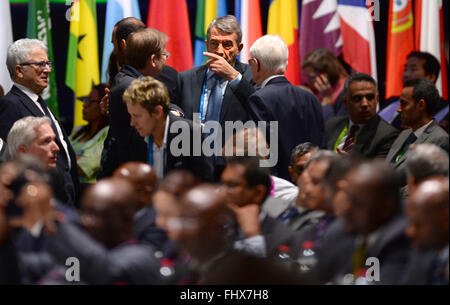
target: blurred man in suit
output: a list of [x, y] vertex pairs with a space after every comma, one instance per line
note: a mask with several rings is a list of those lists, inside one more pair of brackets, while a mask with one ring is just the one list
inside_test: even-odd
[[357, 73], [350, 76], [345, 82], [343, 100], [349, 116], [332, 118], [326, 122], [326, 131], [328, 143], [328, 149], [341, 153], [358, 153], [368, 158], [375, 158], [373, 157], [385, 158], [391, 146], [398, 134], [396, 130], [379, 117], [376, 113], [378, 102], [378, 95], [376, 82], [370, 75], [363, 73]]
[[391, 147], [385, 161], [390, 162], [403, 178], [403, 184], [406, 184], [405, 169], [405, 162], [408, 158], [410, 154], [409, 145], [411, 144], [432, 143], [442, 148], [448, 153], [449, 149], [449, 136], [436, 122], [433, 118], [439, 101], [439, 93], [435, 86], [429, 81], [425, 79], [414, 79], [405, 82], [401, 95], [401, 101], [397, 110], [400, 114], [402, 125], [409, 128], [402, 131]]
[[[406, 221], [401, 212], [399, 201], [399, 187], [394, 172], [390, 166], [379, 160], [375, 160], [358, 165], [346, 174], [347, 184], [344, 189], [348, 199], [348, 206], [341, 219], [336, 221], [328, 231], [319, 250], [319, 258], [318, 272], [321, 283], [330, 281], [341, 284], [352, 284], [364, 281], [376, 284], [393, 284], [398, 283], [407, 262], [409, 250], [409, 242], [405, 234]], [[367, 278], [366, 270], [373, 265], [367, 265], [367, 260], [371, 256], [378, 260], [378, 269], [375, 274], [371, 274], [375, 281], [370, 282], [371, 279]]]
[[7, 143], [0, 138], [0, 164], [1, 164], [6, 161], [10, 158], [8, 148]]
[[59, 149], [57, 153], [56, 165], [64, 176], [65, 190], [73, 202], [77, 203], [79, 195], [79, 186], [78, 169], [75, 154], [71, 146], [68, 138], [60, 123], [39, 94], [48, 86], [48, 77], [51, 71], [52, 63], [48, 61], [47, 52], [47, 48], [41, 41], [34, 39], [20, 39], [15, 42], [8, 48], [7, 61], [7, 67], [14, 85], [8, 94], [0, 99], [0, 138], [6, 140], [8, 134], [14, 122], [24, 117], [29, 116], [41, 117], [46, 116], [50, 118], [50, 125], [55, 135], [55, 141]]
[[134, 216], [135, 224], [135, 233], [136, 237], [139, 241], [147, 243], [154, 247], [155, 251], [162, 248], [167, 239], [166, 233], [156, 226], [156, 212], [152, 204], [152, 196], [157, 184], [158, 180], [154, 170], [150, 165], [140, 162], [126, 162], [114, 171], [113, 177], [124, 179], [131, 183], [135, 189], [135, 193], [138, 199], [139, 204], [136, 212]]
[[443, 176], [430, 178], [420, 183], [415, 192], [411, 194], [407, 206], [407, 211], [409, 222], [406, 232], [411, 239], [414, 246], [414, 250], [411, 254], [411, 261], [404, 276], [403, 284], [409, 284], [448, 285], [449, 247], [448, 237], [449, 235], [449, 180]]
[[[268, 127], [266, 134], [270, 138], [270, 121], [278, 121], [278, 162], [274, 168], [274, 175], [289, 180], [290, 176], [288, 170], [290, 155], [293, 148], [300, 143], [310, 142], [320, 147], [325, 147], [326, 143], [322, 111], [318, 99], [311, 93], [292, 85], [284, 76], [288, 62], [289, 51], [285, 42], [279, 36], [267, 35], [257, 40], [249, 50], [252, 57], [249, 61], [252, 71], [254, 81], [262, 88], [250, 96], [245, 104], [252, 119], [256, 122], [265, 121]], [[269, 138], [269, 145], [273, 147], [272, 139]]]

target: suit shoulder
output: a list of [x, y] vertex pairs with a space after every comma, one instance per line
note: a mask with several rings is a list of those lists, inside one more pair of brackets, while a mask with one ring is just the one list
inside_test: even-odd
[[379, 116], [378, 129], [378, 130], [383, 132], [384, 134], [395, 135], [397, 136], [399, 133], [399, 131], [390, 124], [380, 117]]
[[337, 125], [338, 125], [344, 121], [347, 121], [348, 119], [349, 118], [345, 116], [341, 116], [339, 117], [333, 117], [329, 119], [325, 122], [325, 127], [327, 128], [331, 128], [336, 126]]

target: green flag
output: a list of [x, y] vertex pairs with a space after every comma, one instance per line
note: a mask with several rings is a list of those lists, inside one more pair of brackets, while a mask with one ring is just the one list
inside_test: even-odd
[[[28, 12], [27, 35], [28, 38], [33, 38], [41, 40], [48, 48], [48, 55], [49, 61], [54, 61], [53, 56], [50, 13], [49, 0], [29, 0], [28, 5]], [[56, 87], [55, 74], [55, 66], [53, 66], [52, 71], [49, 76], [49, 82], [47, 88], [43, 91], [41, 95], [54, 114], [59, 117], [59, 112]]]

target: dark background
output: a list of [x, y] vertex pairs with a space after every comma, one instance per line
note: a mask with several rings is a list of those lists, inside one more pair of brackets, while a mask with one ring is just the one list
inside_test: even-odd
[[[73, 92], [64, 84], [65, 76], [65, 70], [69, 29], [69, 23], [64, 17], [69, 6], [57, 3], [50, 3], [54, 58], [55, 64], [54, 69], [56, 76], [60, 112], [60, 116], [71, 121], [73, 117]], [[377, 70], [378, 76], [380, 97], [384, 97], [384, 91], [385, 87], [384, 83], [385, 75], [386, 53], [388, 14], [389, 5], [387, 0], [380, 0], [380, 21], [374, 22], [376, 40], [377, 62]], [[27, 4], [23, 4], [11, 3], [11, 12], [13, 27], [13, 39], [15, 40], [26, 37]], [[106, 4], [97, 4], [97, 11], [99, 60], [100, 66], [102, 61], [103, 42], [105, 21]], [[192, 41], [194, 44], [194, 30], [196, 7], [196, 0], [187, 0], [189, 13]], [[261, 0], [261, 15], [263, 26], [263, 33], [266, 33], [268, 9], [271, 0]], [[448, 40], [448, 29], [449, 25], [448, 10], [450, 1], [444, 0], [443, 4], [445, 31], [446, 40]], [[149, 0], [139, 0], [141, 15], [142, 20], [146, 23]], [[227, 8], [229, 14], [234, 14], [234, 0], [227, 0]], [[301, 6], [299, 1], [299, 11]], [[302, 33], [301, 34], [306, 35], [309, 33]]]

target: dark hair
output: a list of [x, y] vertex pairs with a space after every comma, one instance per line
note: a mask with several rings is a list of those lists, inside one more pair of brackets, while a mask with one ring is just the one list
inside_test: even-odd
[[361, 73], [357, 72], [359, 73], [354, 73], [348, 77], [344, 85], [344, 88], [343, 95], [346, 96], [349, 94], [349, 89], [350, 85], [354, 82], [359, 82], [364, 81], [371, 82], [377, 89], [377, 84], [375, 79], [371, 76], [369, 74], [363, 73]]
[[291, 165], [293, 165], [296, 159], [308, 153], [319, 149], [320, 148], [316, 145], [310, 142], [306, 142], [304, 143], [299, 144], [294, 148], [293, 148], [291, 152], [291, 156], [290, 161]]
[[404, 83], [403, 87], [413, 87], [413, 97], [416, 102], [422, 99], [426, 102], [426, 110], [429, 115], [432, 116], [437, 112], [440, 100], [440, 96], [438, 91], [434, 84], [430, 81], [426, 79], [420, 78], [408, 80]]
[[119, 21], [115, 24], [116, 30], [116, 39], [118, 44], [122, 39], [127, 40], [128, 36], [132, 33], [142, 29], [146, 28], [145, 24], [140, 20], [136, 18], [132, 17], [128, 17]]
[[407, 59], [413, 57], [421, 59], [424, 61], [423, 66], [424, 72], [425, 70], [425, 75], [436, 75], [436, 81], [438, 77], [440, 72], [440, 64], [437, 58], [428, 52], [412, 51], [407, 57]]
[[168, 39], [167, 35], [155, 29], [151, 28], [147, 28], [134, 32], [129, 36], [127, 40], [126, 56], [126, 63], [137, 69], [141, 69], [145, 67], [150, 57], [155, 54], [155, 55], [162, 51], [165, 46]]
[[269, 196], [271, 187], [271, 182], [270, 173], [268, 168], [260, 167], [259, 162], [260, 158], [256, 156], [231, 156], [226, 158], [227, 165], [240, 165], [245, 167], [244, 177], [249, 187], [254, 187], [258, 185], [263, 185], [266, 189], [266, 195], [264, 198], [264, 200]]
[[110, 88], [112, 85], [113, 81], [119, 70], [117, 66], [118, 62], [118, 58], [117, 55], [112, 52], [111, 52], [108, 63], [108, 78], [109, 78], [107, 87]]
[[348, 76], [348, 74], [344, 67], [335, 55], [329, 50], [325, 48], [317, 48], [308, 53], [304, 58], [302, 66], [302, 70], [309, 66], [319, 73], [325, 72], [328, 78], [331, 85], [334, 86], [342, 75]]

